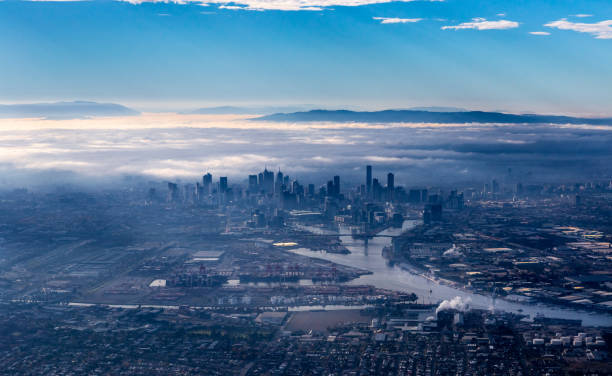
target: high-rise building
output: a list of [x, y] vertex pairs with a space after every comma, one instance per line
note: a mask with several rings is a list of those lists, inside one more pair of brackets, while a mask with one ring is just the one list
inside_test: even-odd
[[333, 179], [334, 189], [333, 195], [336, 197], [339, 197], [340, 193], [340, 176], [336, 175]]
[[228, 178], [226, 177], [220, 177], [219, 185], [219, 189], [220, 193], [224, 193], [227, 191], [228, 187]]
[[282, 190], [283, 182], [283, 178], [284, 178], [283, 174], [280, 170], [277, 172], [276, 179], [274, 187], [274, 190], [276, 194], [280, 194]]
[[272, 171], [268, 171], [266, 167], [263, 172], [263, 190], [267, 193], [273, 193], [274, 191], [274, 172]]
[[389, 201], [393, 200], [394, 196], [395, 187], [394, 186], [394, 174], [392, 173], [388, 173], [387, 176], [387, 198]]
[[326, 185], [326, 196], [328, 196], [330, 197], [334, 195], [334, 184], [332, 180], [329, 180]]
[[198, 182], [197, 184], [196, 182], [196, 193], [197, 201], [203, 201], [205, 198], [204, 190], [203, 185]]
[[372, 190], [372, 167], [371, 165], [367, 165], [366, 168], [366, 192], [369, 198], [371, 196]]
[[383, 189], [378, 180], [379, 179], [374, 178], [372, 181], [372, 190], [371, 195], [374, 200], [379, 201], [382, 199], [382, 191]]
[[210, 173], [206, 173], [202, 178], [203, 192], [206, 196], [207, 195], [210, 193], [212, 182], [212, 176]]
[[388, 173], [387, 178], [387, 187], [390, 189], [394, 189], [394, 174], [392, 173]]
[[308, 196], [311, 197], [315, 195], [315, 185], [311, 183], [309, 184], [308, 185]]
[[258, 176], [256, 175], [249, 175], [248, 178], [248, 189], [250, 193], [253, 193], [257, 191], [258, 181]]
[[172, 202], [177, 202], [179, 198], [178, 185], [174, 183], [168, 182], [167, 187], [168, 185], [168, 196], [167, 201]]
[[263, 189], [264, 185], [264, 176], [262, 172], [261, 171], [258, 175], [258, 185], [260, 189]]

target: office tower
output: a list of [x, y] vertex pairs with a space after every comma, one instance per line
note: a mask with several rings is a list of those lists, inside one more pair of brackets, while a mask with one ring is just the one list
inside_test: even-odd
[[394, 174], [392, 173], [388, 173], [387, 178], [387, 187], [392, 190], [393, 188], [394, 190]]
[[326, 196], [330, 196], [330, 197], [334, 195], [334, 184], [332, 180], [331, 180], [327, 182], [326, 189]]
[[298, 198], [299, 199], [303, 197], [304, 195], [304, 187], [296, 180], [294, 180], [292, 186], [292, 193], [296, 194], [296, 195]]
[[311, 183], [309, 184], [308, 185], [308, 195], [309, 197], [313, 197], [315, 194], [315, 185]]
[[203, 185], [198, 182], [197, 184], [196, 182], [196, 191], [197, 201], [203, 201], [205, 198], [204, 189]]
[[183, 193], [182, 191], [183, 197], [183, 202], [185, 202], [192, 203], [196, 201], [196, 196], [197, 192], [196, 187], [192, 184], [185, 184], [183, 188]]
[[382, 187], [379, 182], [375, 177], [372, 181], [372, 191], [371, 195], [374, 200], [379, 201], [381, 200], [382, 196]]
[[337, 175], [333, 177], [334, 191], [333, 195], [336, 197], [339, 197], [340, 193], [340, 176]]
[[366, 168], [366, 192], [369, 198], [371, 196], [372, 188], [372, 167], [371, 165], [367, 165]]
[[463, 197], [463, 193], [458, 194], [457, 190], [451, 190], [447, 203], [447, 207], [451, 209], [456, 209], [460, 210], [463, 209], [464, 201]]
[[178, 201], [179, 196], [178, 189], [178, 185], [174, 183], [168, 182], [167, 187], [168, 185], [168, 194], [167, 201], [171, 202], [175, 202]]
[[266, 167], [263, 172], [263, 190], [267, 193], [273, 193], [274, 191], [274, 172], [272, 171], [268, 171]]
[[423, 202], [427, 202], [428, 200], [428, 190], [426, 189], [422, 189], [421, 192], [421, 201]]
[[264, 177], [262, 172], [261, 171], [258, 175], [258, 185], [259, 189], [263, 189], [264, 185]]
[[257, 191], [258, 181], [258, 176], [256, 175], [249, 175], [248, 178], [248, 188], [249, 192], [253, 193]]
[[226, 177], [220, 177], [219, 186], [220, 193], [224, 193], [227, 191], [228, 187], [228, 178]]
[[276, 180], [275, 182], [274, 189], [275, 193], [280, 194], [282, 190], [283, 182], [284, 177], [282, 172], [279, 170], [276, 176]]
[[392, 173], [388, 173], [387, 178], [387, 196], [388, 200], [393, 200], [394, 196], [394, 189], [395, 191], [394, 182], [394, 174]]
[[206, 196], [207, 195], [210, 193], [212, 182], [212, 176], [210, 173], [206, 173], [202, 178], [203, 186], [203, 192]]

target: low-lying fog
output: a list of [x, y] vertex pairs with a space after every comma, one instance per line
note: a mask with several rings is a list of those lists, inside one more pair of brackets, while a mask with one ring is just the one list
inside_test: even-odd
[[423, 184], [441, 185], [486, 180], [507, 175], [510, 167], [514, 177], [524, 181], [571, 181], [575, 179], [598, 179], [610, 177], [612, 162], [612, 127], [533, 125], [466, 124], [362, 124], [308, 123], [290, 124], [253, 121], [246, 116], [209, 115], [144, 114], [139, 116], [64, 120], [26, 119], [0, 119], [0, 186], [5, 189], [18, 187], [37, 188], [67, 183], [100, 186], [125, 180], [126, 176], [157, 180], [196, 181], [207, 169], [216, 177], [227, 174], [232, 182], [243, 182], [248, 174], [260, 171], [265, 166], [275, 170], [280, 168], [291, 176], [307, 182], [322, 183], [333, 174], [340, 174], [346, 182], [362, 183], [366, 163], [374, 166], [375, 176], [382, 178], [389, 170], [396, 173], [396, 184], [414, 185]]

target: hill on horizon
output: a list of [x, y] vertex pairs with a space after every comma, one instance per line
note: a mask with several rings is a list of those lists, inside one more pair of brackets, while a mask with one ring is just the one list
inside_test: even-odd
[[375, 123], [489, 123], [516, 124], [535, 124], [539, 123], [560, 124], [612, 125], [612, 118], [592, 118], [551, 115], [527, 114], [514, 114], [498, 112], [474, 111], [458, 111], [450, 112], [415, 110], [393, 110], [373, 111], [327, 110], [312, 110], [307, 112], [278, 113], [259, 117], [251, 120], [260, 121], [299, 122], [352, 122]]
[[60, 120], [80, 118], [85, 118], [95, 116], [130, 116], [139, 115], [140, 112], [122, 105], [113, 103], [102, 103], [87, 101], [65, 101], [63, 102], [40, 103], [24, 104], [14, 104], [4, 105], [0, 104], [0, 118], [40, 118]]

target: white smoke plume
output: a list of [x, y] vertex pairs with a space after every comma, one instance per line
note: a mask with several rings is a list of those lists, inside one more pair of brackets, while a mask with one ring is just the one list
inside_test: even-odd
[[461, 298], [460, 296], [456, 296], [450, 300], [445, 300], [440, 303], [436, 310], [437, 315], [440, 311], [447, 310], [457, 310], [463, 312], [469, 311], [469, 304], [471, 303], [471, 299], [469, 297], [465, 299]]
[[455, 244], [453, 244], [453, 246], [447, 250], [441, 255], [444, 257], [453, 258], [457, 258], [463, 256], [463, 254]]

